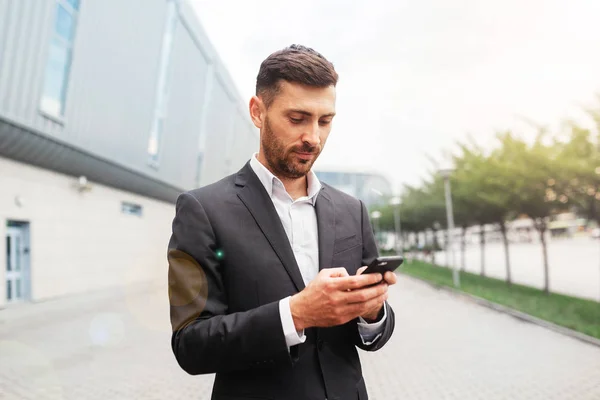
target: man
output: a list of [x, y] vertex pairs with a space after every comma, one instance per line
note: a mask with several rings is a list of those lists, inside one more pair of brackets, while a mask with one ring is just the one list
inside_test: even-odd
[[211, 185], [184, 193], [178, 198], [168, 254], [173, 352], [180, 366], [190, 374], [216, 373], [212, 399], [343, 400], [368, 398], [356, 347], [369, 351], [379, 350], [391, 337], [394, 327], [394, 313], [386, 301], [388, 285], [396, 283], [395, 274], [388, 272], [385, 276], [361, 273], [378, 255], [366, 208], [361, 201], [319, 182], [311, 168], [325, 145], [335, 113], [335, 92], [338, 76], [331, 63], [313, 49], [294, 45], [270, 55], [262, 64], [257, 78], [256, 93], [249, 105], [252, 121], [260, 131], [260, 151], [237, 173]]

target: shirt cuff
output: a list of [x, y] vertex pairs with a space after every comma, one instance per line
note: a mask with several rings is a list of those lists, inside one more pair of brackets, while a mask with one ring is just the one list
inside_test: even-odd
[[385, 328], [384, 324], [386, 320], [387, 316], [387, 308], [384, 303], [384, 312], [383, 317], [379, 321], [372, 323], [368, 323], [361, 317], [359, 317], [358, 326], [358, 330], [362, 341], [364, 345], [371, 345], [381, 337]]
[[282, 327], [288, 349], [291, 347], [305, 342], [306, 338], [304, 330], [300, 332], [296, 331], [291, 312], [289, 301], [291, 297], [287, 297], [279, 301], [279, 309]]

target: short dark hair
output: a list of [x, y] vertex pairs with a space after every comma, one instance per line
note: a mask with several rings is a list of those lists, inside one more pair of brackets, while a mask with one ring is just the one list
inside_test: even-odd
[[257, 78], [256, 87], [256, 95], [261, 97], [268, 108], [280, 90], [280, 81], [284, 80], [291, 83], [298, 83], [309, 86], [323, 88], [331, 85], [336, 86], [338, 79], [338, 75], [334, 68], [333, 64], [318, 52], [312, 49], [301, 45], [294, 44], [286, 48], [273, 53], [262, 62]]

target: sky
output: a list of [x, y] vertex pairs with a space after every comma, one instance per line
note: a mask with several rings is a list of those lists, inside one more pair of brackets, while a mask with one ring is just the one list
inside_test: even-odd
[[435, 169], [432, 158], [445, 168], [444, 154], [456, 149], [456, 142], [472, 138], [487, 148], [493, 146], [495, 133], [508, 129], [532, 138], [535, 124], [557, 129], [566, 118], [585, 121], [582, 109], [600, 104], [597, 97], [600, 92], [600, 0], [395, 0], [391, 1], [313, 0], [294, 2], [275, 0], [188, 0], [193, 6], [206, 32], [232, 77], [243, 99], [248, 101], [253, 94], [258, 67], [268, 55], [293, 43], [306, 45], [320, 52], [333, 63], [340, 77], [337, 89], [336, 115], [330, 137], [315, 167], [372, 171], [384, 174], [398, 191], [403, 184], [417, 185]]

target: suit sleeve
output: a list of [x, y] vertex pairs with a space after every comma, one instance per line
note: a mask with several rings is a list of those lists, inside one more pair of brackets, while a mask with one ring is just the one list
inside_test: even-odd
[[176, 211], [172, 226], [172, 234], [168, 245], [170, 318], [173, 332], [171, 342], [172, 350], [181, 368], [192, 375], [243, 370], [291, 362], [282, 328], [278, 301], [245, 312], [229, 313], [225, 288], [217, 241], [208, 217], [201, 203], [192, 194], [184, 193], [177, 198]]
[[[368, 265], [378, 257], [378, 251], [370, 221], [368, 216], [368, 212], [363, 202], [360, 200], [361, 210], [361, 221], [363, 246], [362, 265]], [[384, 305], [386, 313], [385, 325], [382, 333], [380, 337], [372, 343], [365, 345], [358, 332], [358, 328], [356, 329], [355, 344], [360, 348], [367, 351], [376, 351], [383, 347], [391, 337], [395, 324], [395, 315], [387, 300]]]

